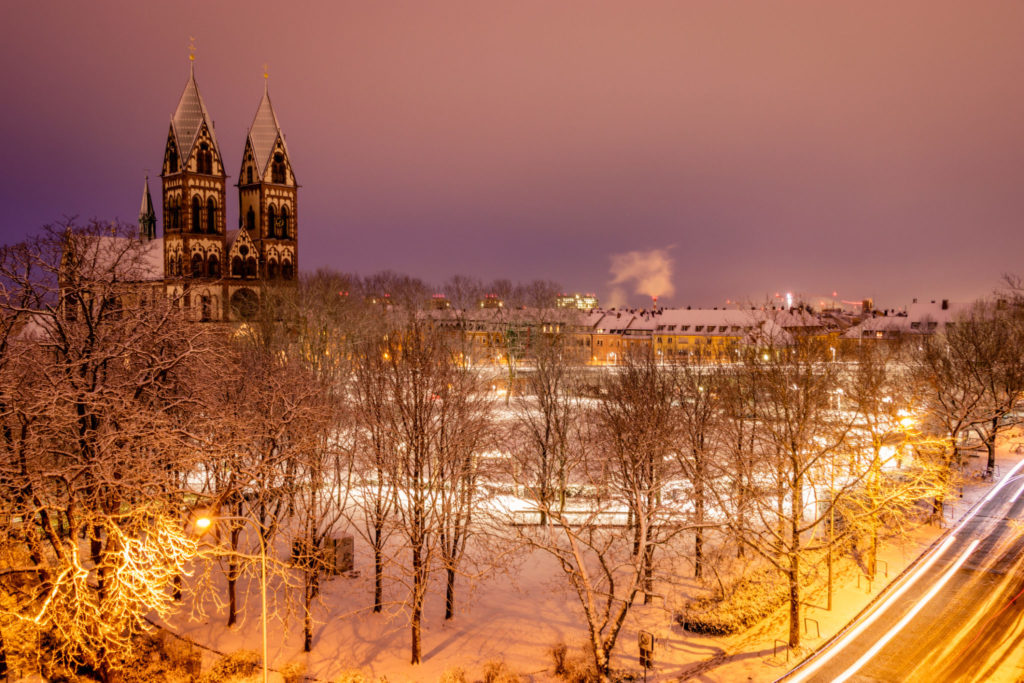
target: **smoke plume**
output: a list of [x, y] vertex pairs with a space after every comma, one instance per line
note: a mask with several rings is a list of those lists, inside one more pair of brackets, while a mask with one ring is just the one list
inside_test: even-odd
[[663, 249], [656, 249], [648, 251], [632, 251], [611, 255], [611, 264], [610, 271], [613, 276], [609, 283], [612, 288], [609, 299], [609, 307], [618, 307], [626, 305], [628, 289], [633, 289], [632, 294], [641, 294], [650, 297], [671, 297], [674, 293], [674, 286], [672, 282], [673, 261], [669, 255], [670, 246]]

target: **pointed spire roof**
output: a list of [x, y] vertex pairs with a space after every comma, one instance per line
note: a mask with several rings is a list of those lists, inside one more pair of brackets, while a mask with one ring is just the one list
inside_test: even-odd
[[287, 148], [284, 142], [284, 138], [270, 100], [268, 88], [265, 80], [265, 88], [254, 119], [248, 131], [248, 136], [260, 175], [264, 174], [270, 160], [277, 138], [280, 137], [287, 155]]
[[176, 140], [180, 150], [180, 154], [183, 159], [187, 159], [195, 142], [203, 123], [205, 122], [216, 147], [218, 147], [214, 133], [212, 122], [198, 88], [194, 75], [194, 69], [190, 61], [190, 76], [172, 118], [172, 124]]
[[145, 179], [139, 217], [140, 237], [144, 242], [155, 238], [155, 229], [156, 217], [155, 210], [149, 187], [147, 174]]

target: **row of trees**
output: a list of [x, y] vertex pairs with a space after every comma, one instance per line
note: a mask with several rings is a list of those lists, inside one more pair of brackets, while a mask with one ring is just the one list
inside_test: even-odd
[[[44, 637], [51, 664], [109, 676], [129, 659], [145, 613], [169, 614], [186, 588], [222, 603], [228, 625], [238, 620], [242, 580], [263, 547], [300, 599], [305, 650], [311, 649], [327, 538], [355, 532], [373, 566], [373, 589], [365, 603], [375, 613], [396, 605], [409, 614], [411, 661], [420, 661], [423, 609], [434, 584], [442, 587], [446, 620], [455, 617], [457, 586], [473, 549], [545, 553], [554, 559], [578, 601], [598, 673], [607, 676], [614, 648], [632, 605], [656, 595], [682, 559], [698, 578], [718, 580], [721, 549], [760, 557], [788, 587], [790, 645], [799, 645], [799, 610], [813, 570], [825, 567], [830, 597], [833, 563], [857, 542], [859, 559], [870, 576], [883, 535], [941, 511], [943, 499], [957, 482], [965, 434], [973, 432], [987, 449], [992, 473], [997, 435], [1010, 422], [1024, 377], [1024, 364], [1016, 340], [1021, 318], [1017, 305], [981, 305], [944, 333], [902, 344], [852, 346], [835, 362], [825, 342], [812, 336], [759, 340], [725, 362], [711, 356], [669, 366], [638, 350], [613, 369], [589, 367], [574, 341], [571, 313], [547, 309], [548, 332], [534, 334], [502, 401], [487, 367], [467, 367], [466, 338], [438, 328], [417, 305], [429, 290], [416, 280], [385, 274], [363, 280], [324, 272], [263, 293], [258, 316], [241, 327], [189, 323], [179, 302], [138, 282], [146, 256], [138, 243], [97, 227], [51, 232], [0, 252], [0, 486], [3, 564], [0, 568], [0, 638]], [[552, 285], [539, 283], [506, 291], [534, 304], [548, 300]], [[216, 566], [224, 573], [223, 595], [209, 576], [186, 578], [192, 571]], [[475, 304], [480, 285], [457, 277], [452, 286]], [[383, 290], [392, 294], [390, 308], [366, 303]], [[197, 517], [214, 518], [213, 530], [198, 538]], [[298, 555], [292, 565], [278, 563], [283, 545]]]

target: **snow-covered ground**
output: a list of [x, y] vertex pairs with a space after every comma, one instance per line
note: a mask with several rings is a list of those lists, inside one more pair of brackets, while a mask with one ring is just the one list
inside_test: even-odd
[[[286, 590], [276, 581], [271, 582], [269, 603], [278, 616], [269, 623], [270, 666], [277, 668], [301, 662], [308, 674], [327, 681], [353, 669], [395, 681], [435, 681], [447, 670], [458, 666], [479, 680], [486, 662], [502, 660], [530, 681], [550, 680], [550, 649], [558, 643], [583, 644], [586, 634], [580, 609], [553, 560], [541, 553], [504, 558], [500, 540], [479, 549], [476, 566], [497, 565], [476, 580], [460, 577], [456, 619], [444, 622], [443, 592], [439, 587], [428, 596], [423, 631], [423, 664], [409, 665], [409, 631], [407, 614], [396, 607], [387, 607], [383, 614], [371, 614], [372, 574], [364, 546], [357, 537], [356, 578], [338, 577], [327, 580], [315, 609], [317, 623], [312, 653], [302, 654], [301, 615], [295, 602], [282, 599]], [[786, 614], [779, 613], [746, 632], [732, 637], [702, 637], [682, 631], [672, 620], [672, 609], [700, 589], [694, 581], [682, 577], [665, 591], [666, 600], [634, 608], [616, 646], [614, 666], [638, 671], [637, 630], [642, 628], [656, 635], [655, 668], [647, 680], [771, 681], [787, 669], [785, 655], [773, 655], [774, 639], [786, 637]], [[222, 652], [260, 648], [260, 600], [257, 580], [243, 580], [241, 625], [226, 629], [224, 612], [207, 603], [208, 614], [197, 619], [181, 614], [169, 626], [172, 630]], [[833, 611], [824, 610], [824, 594], [810, 594], [805, 614], [817, 623], [821, 636], [812, 631], [804, 641], [809, 648], [821, 643], [857, 613], [888, 581], [883, 575], [869, 588], [852, 562], [839, 571]], [[936, 527], [923, 527], [899, 544], [885, 545], [880, 556], [892, 579], [943, 531]], [[964, 513], [992, 484], [973, 480], [948, 511], [950, 521]], [[1021, 456], [1013, 454], [1019, 434], [999, 447], [999, 469], [1007, 471]], [[385, 597], [397, 605], [403, 596], [404, 587], [390, 581]], [[285, 560], [288, 550], [282, 541], [272, 552]], [[984, 457], [969, 462], [971, 469], [984, 469]]]

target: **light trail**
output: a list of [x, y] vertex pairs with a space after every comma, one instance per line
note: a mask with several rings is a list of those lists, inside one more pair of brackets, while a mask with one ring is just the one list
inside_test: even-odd
[[956, 536], [950, 535], [908, 580], [876, 607], [875, 611], [855, 627], [846, 633], [838, 643], [822, 655], [814, 662], [790, 679], [795, 683], [805, 680], [811, 676], [865, 630], [880, 616], [890, 604], [896, 600], [912, 586], [922, 574], [928, 570], [954, 541]]
[[1022, 485], [1010, 500], [1011, 505], [1013, 503], [1019, 498], [1022, 493], [1024, 493], [1024, 484], [1022, 484]]
[[[805, 665], [790, 678], [786, 679], [796, 683], [806, 680], [839, 653], [853, 640], [863, 633], [888, 607], [908, 590], [938, 559], [952, 544], [961, 530], [978, 512], [987, 503], [1007, 484], [1011, 481], [1024, 464], [1024, 460], [1021, 460], [985, 495], [949, 534], [945, 540], [931, 553], [925, 561], [904, 578], [904, 582], [891, 594], [877, 604], [872, 612], [862, 621], [840, 636], [830, 645], [821, 651], [813, 660], [805, 660]], [[971, 545], [978, 544], [974, 540]]]
[[848, 669], [834, 679], [834, 683], [844, 683], [869, 661], [917, 615], [920, 611], [942, 588], [956, 573], [981, 542], [975, 538], [954, 564], [928, 592], [898, 623], [883, 636]]

